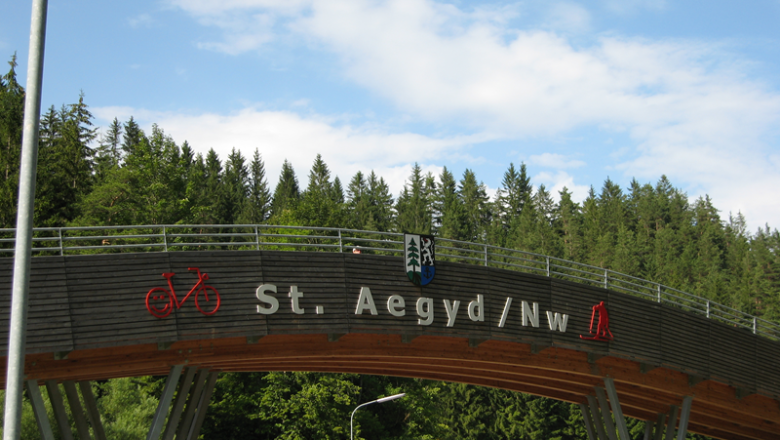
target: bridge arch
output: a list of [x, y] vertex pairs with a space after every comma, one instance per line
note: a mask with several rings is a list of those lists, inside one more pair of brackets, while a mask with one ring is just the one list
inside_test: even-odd
[[[776, 438], [780, 428], [780, 344], [746, 330], [672, 307], [604, 288], [499, 268], [438, 261], [434, 283], [419, 288], [408, 281], [400, 257], [346, 253], [259, 251], [255, 250], [48, 256], [33, 259], [30, 318], [25, 369], [28, 378], [43, 381], [89, 380], [167, 373], [173, 365], [197, 366], [218, 371], [295, 371], [348, 372], [402, 376], [469, 383], [529, 393], [582, 404], [607, 377], [613, 379], [625, 415], [650, 421], [688, 396], [693, 397], [688, 430], [720, 438]], [[144, 298], [151, 289], [168, 285], [162, 273], [175, 273], [170, 279], [180, 299], [198, 281], [194, 268], [198, 267], [221, 296], [220, 309], [210, 316], [199, 312], [192, 297], [165, 318], [154, 317], [147, 309]], [[603, 301], [607, 308], [614, 340], [606, 342], [581, 339], [589, 335], [592, 307]], [[280, 302], [277, 312], [266, 313], [272, 304], [258, 299], [259, 286], [275, 286], [263, 291]], [[11, 260], [0, 260], [1, 285], [10, 286]], [[566, 316], [565, 328], [549, 325], [556, 315]], [[419, 324], [429, 309], [434, 317], [430, 325]], [[2, 307], [8, 310], [8, 289], [2, 290]], [[393, 294], [403, 299], [390, 307], [387, 302]]]

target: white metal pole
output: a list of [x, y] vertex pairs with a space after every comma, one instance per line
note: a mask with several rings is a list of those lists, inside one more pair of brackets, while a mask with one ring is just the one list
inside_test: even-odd
[[4, 440], [18, 440], [21, 434], [22, 400], [24, 373], [25, 345], [29, 282], [32, 242], [33, 213], [38, 149], [38, 141], [47, 8], [47, 0], [33, 0], [32, 8], [25, 105], [23, 128], [15, 251], [7, 364], [6, 393], [4, 419]]

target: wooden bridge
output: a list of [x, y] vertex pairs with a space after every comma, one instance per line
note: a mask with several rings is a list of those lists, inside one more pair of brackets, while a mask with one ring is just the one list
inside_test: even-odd
[[[362, 253], [225, 250], [41, 256], [33, 259], [25, 373], [30, 383], [66, 383], [74, 393], [73, 383], [119, 377], [172, 374], [161, 401], [156, 434], [159, 439], [168, 408], [186, 418], [183, 397], [173, 402], [173, 391], [181, 375], [180, 394], [201, 387], [201, 403], [217, 375], [195, 372], [292, 371], [349, 372], [453, 381], [524, 392], [580, 404], [592, 438], [611, 438], [622, 430], [620, 414], [649, 421], [648, 439], [689, 431], [718, 438], [778, 439], [780, 428], [780, 344], [747, 328], [608, 288], [490, 266], [438, 261], [434, 281], [422, 288], [409, 282], [401, 257]], [[4, 353], [7, 336], [12, 258], [0, 260], [1, 348]], [[612, 341], [589, 340], [595, 333], [593, 306], [603, 302], [607, 310]], [[171, 290], [163, 273], [168, 274], [177, 299], [173, 301], [164, 293]], [[617, 416], [619, 426], [612, 426], [610, 410]]]

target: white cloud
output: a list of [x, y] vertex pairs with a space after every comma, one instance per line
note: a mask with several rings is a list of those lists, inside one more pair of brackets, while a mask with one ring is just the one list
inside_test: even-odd
[[590, 186], [586, 185], [579, 185], [574, 182], [574, 177], [563, 171], [559, 171], [555, 173], [545, 172], [538, 173], [531, 179], [537, 186], [543, 183], [548, 191], [549, 191], [556, 201], [560, 201], [560, 192], [565, 188], [572, 194], [572, 198], [575, 202], [580, 203], [587, 198]]
[[128, 19], [128, 23], [132, 28], [136, 28], [143, 27], [147, 28], [151, 27], [154, 23], [154, 21], [150, 14], [144, 13]]
[[[425, 122], [455, 126], [496, 139], [551, 138], [582, 127], [598, 127], [605, 132], [628, 132], [633, 152], [618, 160], [616, 168], [639, 179], [657, 179], [662, 172], [679, 185], [687, 186], [691, 195], [710, 193], [725, 210], [742, 210], [751, 222], [780, 224], [780, 202], [757, 196], [779, 185], [776, 169], [769, 166], [768, 154], [777, 149], [777, 127], [780, 120], [780, 95], [769, 86], [750, 79], [748, 65], [712, 42], [677, 40], [652, 41], [611, 34], [594, 35], [591, 44], [575, 44], [562, 32], [517, 28], [484, 10], [470, 11], [431, 0], [330, 0], [326, 1], [238, 0], [219, 2], [177, 0], [172, 3], [196, 17], [201, 23], [223, 29], [224, 40], [207, 47], [235, 54], [257, 49], [282, 33], [299, 38], [311, 47], [328, 50], [340, 58], [343, 76]], [[618, 12], [666, 8], [664, 0], [606, 1], [606, 5]], [[563, 17], [585, 29], [589, 22], [587, 10], [571, 3], [557, 3]], [[608, 152], [593, 149], [582, 151], [583, 156], [608, 156]]]
[[659, 11], [667, 8], [667, 0], [602, 0], [607, 9], [620, 14], [631, 13], [636, 13], [637, 11], [644, 10]]
[[305, 117], [285, 111], [264, 111], [248, 108], [229, 115], [207, 113], [192, 115], [159, 112], [123, 107], [101, 107], [92, 109], [94, 115], [106, 125], [115, 117], [125, 121], [132, 115], [147, 132], [152, 123], [156, 123], [179, 144], [187, 140], [194, 150], [204, 154], [212, 147], [223, 161], [234, 147], [250, 159], [257, 147], [266, 165], [266, 174], [272, 189], [276, 182], [285, 158], [294, 166], [300, 185], [306, 185], [310, 168], [317, 154], [321, 154], [334, 177], [338, 175], [345, 187], [356, 171], [369, 172], [373, 170], [387, 181], [393, 194], [399, 194], [411, 172], [411, 163], [419, 162], [425, 173], [430, 172], [438, 176], [442, 167], [431, 163], [445, 152], [452, 153], [480, 139], [467, 136], [437, 139], [412, 133], [392, 133], [372, 127], [340, 125], [334, 119], [317, 116]]
[[587, 165], [584, 161], [573, 159], [569, 159], [565, 156], [553, 153], [542, 153], [544, 154], [530, 156], [529, 161], [531, 164], [543, 167], [558, 169], [577, 168]]
[[591, 16], [587, 9], [575, 3], [567, 2], [560, 2], [551, 4], [547, 13], [546, 27], [559, 32], [566, 33], [580, 33], [590, 30], [591, 26]]

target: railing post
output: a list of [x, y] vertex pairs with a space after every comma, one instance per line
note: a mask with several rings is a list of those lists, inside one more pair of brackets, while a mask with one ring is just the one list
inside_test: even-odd
[[709, 318], [710, 318], [710, 300], [707, 300], [706, 303], [706, 317]]
[[340, 253], [344, 253], [343, 252], [342, 234], [340, 228], [338, 231], [339, 250]]
[[757, 317], [754, 316], [753, 319], [753, 333], [756, 334], [757, 332]]
[[661, 295], [661, 285], [659, 284], [657, 284], [657, 302], [660, 303], [661, 303], [662, 300]]
[[488, 265], [488, 248], [487, 244], [484, 244], [484, 266], [487, 267]]
[[604, 271], [604, 288], [607, 289], [608, 289], [608, 271], [606, 268]]
[[550, 257], [548, 256], [546, 256], [546, 273], [547, 277], [550, 277]]
[[163, 235], [165, 250], [165, 252], [168, 252], [167, 233], [166, 228], [167, 227], [163, 226]]
[[259, 252], [260, 249], [259, 238], [259, 229], [257, 225], [255, 225], [254, 230], [255, 228], [256, 244], [256, 248]]
[[58, 228], [59, 240], [59, 245], [60, 255], [63, 256], [64, 256], [63, 242], [62, 237], [62, 228]]

